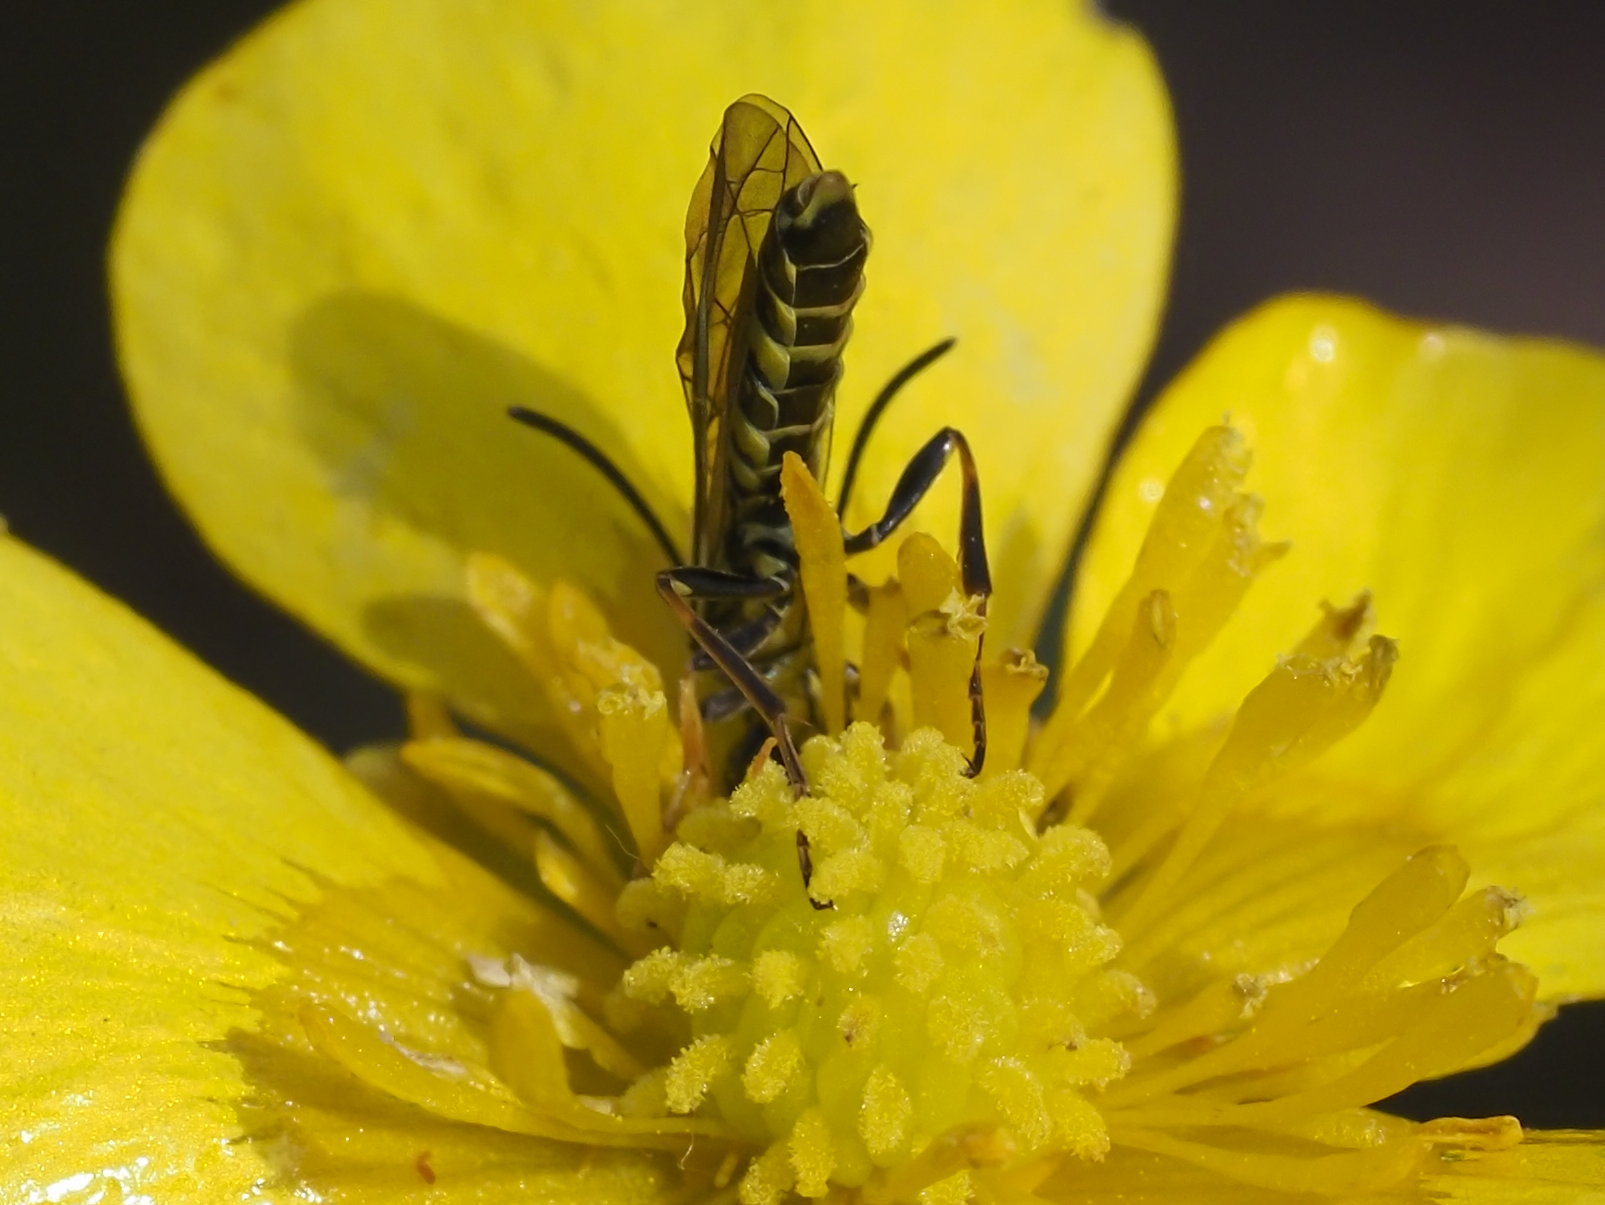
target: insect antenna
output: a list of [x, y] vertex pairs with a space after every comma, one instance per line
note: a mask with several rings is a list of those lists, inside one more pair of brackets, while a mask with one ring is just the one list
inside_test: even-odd
[[844, 516], [861, 459], [876, 425], [891, 402], [912, 379], [951, 350], [957, 340], [953, 337], [946, 337], [915, 357], [888, 380], [870, 405], [859, 425], [848, 458], [838, 499], [837, 513]]
[[508, 414], [516, 420], [555, 439], [572, 450], [598, 471], [627, 503], [646, 526], [671, 565], [684, 565], [686, 559], [642, 495], [619, 468], [603, 451], [572, 428], [549, 415], [518, 405], [508, 407]]

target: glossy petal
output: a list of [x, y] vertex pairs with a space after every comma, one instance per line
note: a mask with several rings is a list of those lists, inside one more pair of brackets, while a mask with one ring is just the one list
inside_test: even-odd
[[1373, 590], [1380, 631], [1398, 639], [1401, 659], [1377, 714], [1306, 774], [1280, 788], [1271, 805], [1286, 822], [1311, 825], [1306, 841], [1318, 842], [1324, 826], [1370, 828], [1389, 846], [1447, 839], [1461, 846], [1477, 876], [1528, 895], [1534, 915], [1500, 948], [1537, 969], [1548, 998], [1605, 993], [1605, 812], [1597, 736], [1605, 716], [1605, 438], [1605, 358], [1579, 348], [1402, 321], [1351, 301], [1295, 297], [1269, 304], [1224, 333], [1157, 403], [1116, 474], [1082, 578], [1072, 632], [1097, 615], [1125, 572], [1160, 485], [1199, 431], [1227, 412], [1248, 436], [1256, 460], [1248, 484], [1267, 499], [1262, 530], [1294, 540], [1292, 554], [1267, 572], [1213, 646], [1190, 671], [1161, 726], [1186, 729], [1221, 717], [1312, 624], [1320, 600], [1346, 604], [1361, 588]]
[[[403, 1201], [426, 1187], [412, 1157], [431, 1150], [434, 1201], [505, 1200], [508, 1192], [565, 1192], [607, 1202], [643, 1200], [650, 1184], [638, 1159], [586, 1174], [574, 1149], [493, 1132], [472, 1136], [371, 1096], [290, 1046], [294, 1018], [275, 1011], [287, 965], [332, 933], [347, 959], [303, 960], [299, 973], [323, 991], [395, 1024], [413, 1014], [440, 1028], [427, 1006], [461, 983], [460, 944], [471, 931], [483, 952], [500, 953], [495, 937], [528, 937], [534, 918], [493, 882], [395, 817], [328, 756], [278, 717], [183, 654], [122, 608], [15, 541], [0, 541], [0, 950], [0, 1111], [6, 1200], [216, 1202], [301, 1183], [344, 1189], [343, 1200]], [[431, 916], [428, 939], [384, 941], [402, 911], [361, 908], [377, 895], [379, 904], [412, 896], [411, 917]], [[319, 1145], [290, 1142], [297, 1130], [327, 1139]], [[273, 1127], [277, 1143], [238, 1141]], [[347, 935], [368, 925], [360, 945]]]
[[1605, 1133], [1583, 1131], [1531, 1131], [1519, 1147], [1482, 1154], [1454, 1163], [1445, 1161], [1438, 1170], [1426, 1174], [1422, 1184], [1426, 1201], [1465, 1202], [1469, 1205], [1549, 1205], [1566, 1201], [1567, 1205], [1605, 1205]]
[[[574, 454], [504, 418], [510, 402], [556, 414], [610, 452], [673, 529], [686, 524], [692, 449], [672, 357], [679, 330], [684, 208], [725, 104], [758, 87], [795, 109], [826, 159], [859, 182], [862, 208], [879, 233], [841, 405], [848, 432], [880, 383], [917, 351], [948, 334], [962, 342], [886, 419], [861, 480], [859, 519], [884, 499], [903, 459], [943, 421], [967, 425], [979, 446], [1002, 575], [1011, 585], [1001, 627], [1032, 608], [1063, 546], [1097, 454], [1151, 341], [1173, 221], [1173, 154], [1166, 102], [1148, 51], [1132, 33], [1056, 0], [995, 8], [963, 2], [938, 14], [912, 0], [865, 9], [834, 2], [681, 6], [306, 0], [252, 34], [182, 91], [140, 157], [117, 225], [110, 263], [120, 352], [140, 423], [168, 482], [214, 548], [247, 579], [392, 681], [450, 690], [482, 717], [507, 723], [541, 709], [462, 605], [465, 552], [500, 552], [539, 580], [563, 572], [628, 613], [625, 638], [677, 661], [681, 644], [647, 585], [657, 554], [642, 527]], [[920, 520], [942, 531], [956, 528], [956, 492], [944, 487]]]
[[[1457, 1201], [1473, 1205], [1600, 1205], [1605, 1201], [1605, 1133], [1573, 1131], [1531, 1132], [1520, 1146], [1502, 1151], [1459, 1152], [1428, 1167], [1417, 1187], [1346, 1196], [1333, 1205], [1424, 1205]], [[1313, 1202], [1316, 1198], [1257, 1188], [1158, 1156], [1122, 1151], [1098, 1166], [1073, 1169], [1042, 1191], [1047, 1198], [1063, 1205], [1103, 1205], [1114, 1200], [1126, 1205], [1287, 1205], [1291, 1202]]]

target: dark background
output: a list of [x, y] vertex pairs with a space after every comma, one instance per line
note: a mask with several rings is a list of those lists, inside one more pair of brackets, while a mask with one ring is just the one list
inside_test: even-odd
[[[1592, 3], [1366, 3], [1127, 0], [1106, 6], [1145, 31], [1168, 77], [1179, 129], [1185, 193], [1170, 306], [1144, 397], [1177, 371], [1217, 326], [1262, 298], [1290, 288], [1319, 288], [1361, 294], [1399, 311], [1605, 344], [1605, 101], [1598, 86], [1605, 53], [1605, 6]], [[112, 358], [103, 294], [102, 253], [122, 178], [141, 137], [185, 77], [275, 6], [262, 0], [35, 0], [10, 7], [0, 51], [5, 176], [0, 198], [0, 507], [14, 531], [117, 595], [337, 750], [399, 730], [399, 709], [389, 693], [242, 589], [212, 562], [161, 492], [128, 423]], [[1596, 1087], [1605, 1057], [1605, 1005], [1568, 1009], [1522, 1056], [1497, 1068], [1414, 1089], [1395, 1106], [1414, 1115], [1515, 1113], [1534, 1126], [1605, 1126], [1605, 1094]]]

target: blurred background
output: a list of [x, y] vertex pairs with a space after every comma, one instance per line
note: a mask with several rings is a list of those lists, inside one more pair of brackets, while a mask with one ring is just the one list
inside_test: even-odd
[[[1605, 46], [1605, 6], [1589, 2], [1518, 5], [1481, 0], [1389, 5], [1277, 0], [1113, 0], [1104, 7], [1145, 31], [1167, 76], [1179, 129], [1184, 198], [1169, 306], [1158, 349], [1139, 401], [1176, 373], [1218, 326], [1268, 295], [1303, 287], [1361, 294], [1397, 311], [1514, 331], [1556, 335], [1605, 346], [1605, 108], [1597, 83]], [[13, 531], [95, 581], [337, 750], [399, 731], [399, 707], [387, 691], [238, 586], [212, 561], [162, 493], [126, 418], [103, 304], [103, 249], [123, 176], [144, 133], [183, 79], [276, 6], [266, 0], [24, 0], [9, 7], [0, 60], [6, 179], [0, 201], [0, 509]], [[1570, 1008], [1515, 1061], [1410, 1091], [1393, 1106], [1411, 1115], [1515, 1113], [1534, 1127], [1605, 1126], [1596, 1068], [1605, 1064], [1605, 1004]]]

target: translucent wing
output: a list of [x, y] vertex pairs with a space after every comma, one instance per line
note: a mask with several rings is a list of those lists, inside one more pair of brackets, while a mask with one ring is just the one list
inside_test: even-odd
[[677, 354], [694, 437], [696, 495], [694, 518], [693, 561], [712, 564], [725, 526], [724, 419], [742, 357], [742, 316], [750, 305], [754, 264], [775, 208], [784, 193], [820, 169], [819, 161], [793, 116], [786, 109], [765, 96], [750, 93], [729, 106], [711, 146], [710, 160], [693, 193], [686, 224], [687, 266], [684, 293], [686, 325]]

